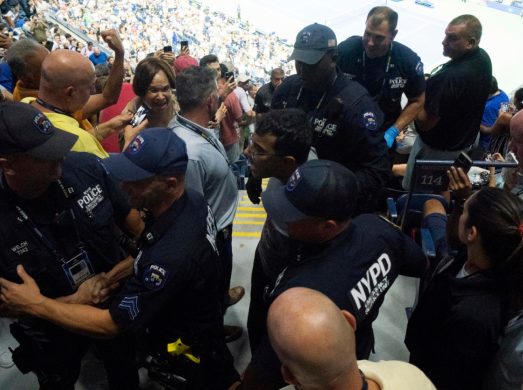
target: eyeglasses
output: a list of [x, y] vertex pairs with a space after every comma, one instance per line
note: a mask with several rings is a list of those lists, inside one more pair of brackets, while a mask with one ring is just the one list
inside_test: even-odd
[[273, 153], [262, 152], [258, 151], [256, 145], [254, 144], [252, 134], [249, 138], [248, 143], [249, 153], [252, 160], [256, 159], [257, 156], [275, 156], [282, 157], [282, 155], [281, 154]]

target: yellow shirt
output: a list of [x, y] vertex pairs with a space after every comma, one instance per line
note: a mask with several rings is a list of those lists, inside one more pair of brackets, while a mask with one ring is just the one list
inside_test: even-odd
[[[79, 124], [77, 120], [69, 116], [53, 112], [44, 112], [44, 113], [55, 127], [76, 135], [79, 137], [71, 150], [78, 152], [85, 152], [93, 154], [103, 159], [109, 157], [108, 153], [103, 148], [97, 139], [91, 134], [79, 127]], [[36, 98], [26, 98], [21, 101], [30, 104]]]

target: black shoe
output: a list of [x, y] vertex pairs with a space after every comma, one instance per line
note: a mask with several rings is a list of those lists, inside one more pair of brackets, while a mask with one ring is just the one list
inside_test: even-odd
[[223, 326], [223, 330], [225, 341], [226, 343], [230, 343], [235, 341], [239, 339], [242, 336], [243, 332], [242, 328], [238, 326], [226, 325]]

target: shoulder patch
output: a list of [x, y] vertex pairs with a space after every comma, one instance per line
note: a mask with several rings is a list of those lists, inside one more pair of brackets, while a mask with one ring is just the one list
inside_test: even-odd
[[164, 287], [167, 280], [168, 272], [165, 268], [155, 264], [152, 264], [144, 271], [142, 280], [145, 287], [151, 290], [158, 290]]
[[363, 114], [363, 123], [365, 128], [371, 131], [373, 131], [377, 130], [377, 124], [376, 115], [372, 112], [368, 111]]
[[416, 66], [415, 69], [416, 74], [418, 75], [422, 75], [424, 74], [424, 70], [423, 63], [420, 61], [419, 61]]

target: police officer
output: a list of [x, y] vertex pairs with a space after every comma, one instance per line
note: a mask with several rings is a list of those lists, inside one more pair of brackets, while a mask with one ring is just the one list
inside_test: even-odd
[[337, 50], [336, 37], [333, 31], [325, 25], [313, 24], [306, 27], [298, 33], [291, 58], [295, 60], [297, 75], [287, 77], [273, 95], [272, 108], [301, 108], [308, 114], [314, 132], [313, 145], [319, 158], [334, 160], [349, 168], [356, 174], [360, 188], [359, 212], [372, 207], [371, 196], [379, 190], [389, 178], [391, 167], [382, 133], [378, 132], [383, 120], [382, 112], [363, 87], [336, 70]]
[[[114, 222], [138, 234], [141, 222], [136, 211], [132, 211], [126, 199], [95, 156], [85, 153], [68, 152], [77, 140], [77, 136], [55, 128], [42, 112], [25, 103], [1, 103], [0, 108], [0, 216], [0, 276], [11, 281], [20, 281], [15, 269], [20, 263], [37, 282], [43, 294], [61, 301], [74, 303], [91, 302], [97, 281], [102, 282], [98, 273], [110, 270], [121, 258]], [[79, 374], [81, 360], [92, 342], [90, 338], [79, 336], [57, 327], [49, 322], [31, 317], [21, 317], [11, 327], [11, 332], [20, 345], [13, 353], [13, 360], [22, 372], [34, 371], [42, 389], [73, 389]], [[132, 345], [125, 337], [115, 341], [94, 343], [100, 350], [108, 375], [111, 389], [138, 388], [138, 377]]]
[[[390, 224], [374, 214], [365, 214], [352, 219], [358, 186], [356, 176], [346, 168], [335, 162], [323, 160], [311, 160], [297, 168], [285, 185], [262, 195], [263, 203], [274, 226], [294, 242], [285, 267], [276, 280], [268, 288], [266, 297], [270, 303], [285, 290], [294, 287], [305, 287], [320, 291], [334, 301], [340, 309], [350, 311], [356, 318], [357, 325], [356, 338], [356, 352], [359, 359], [368, 357], [373, 345], [372, 323], [377, 316], [386, 292], [399, 274], [417, 277], [421, 276], [427, 267], [427, 260], [417, 244]], [[250, 365], [245, 372], [243, 386], [247, 389], [255, 388], [273, 389], [282, 387], [280, 364], [266, 337], [254, 353]]]
[[112, 156], [104, 162], [111, 173], [123, 181], [122, 185], [134, 207], [148, 210], [150, 214], [140, 241], [140, 250], [132, 266], [134, 275], [111, 300], [108, 310], [85, 305], [71, 305], [43, 297], [34, 281], [21, 267], [17, 270], [24, 283], [19, 285], [0, 279], [3, 300], [14, 308], [80, 333], [110, 337], [126, 330], [142, 333], [150, 359], [150, 372], [171, 385], [178, 383], [176, 375], [187, 379], [187, 389], [226, 389], [240, 377], [232, 365], [232, 358], [225, 344], [219, 287], [221, 272], [216, 247], [216, 230], [213, 217], [202, 195], [183, 186], [188, 161], [185, 143], [168, 128], [151, 128], [143, 131], [132, 141], [124, 153]]
[[[353, 36], [340, 43], [338, 47], [338, 65], [343, 72], [363, 85], [376, 100], [385, 116], [382, 128], [385, 132], [385, 138], [389, 148], [393, 146], [396, 137], [416, 116], [423, 106], [425, 97], [425, 82], [422, 62], [416, 53], [406, 46], [398, 42], [393, 42], [397, 32], [398, 14], [387, 6], [379, 6], [371, 9], [367, 16], [364, 36]], [[402, 110], [401, 99], [404, 92], [408, 100], [407, 105]]]

